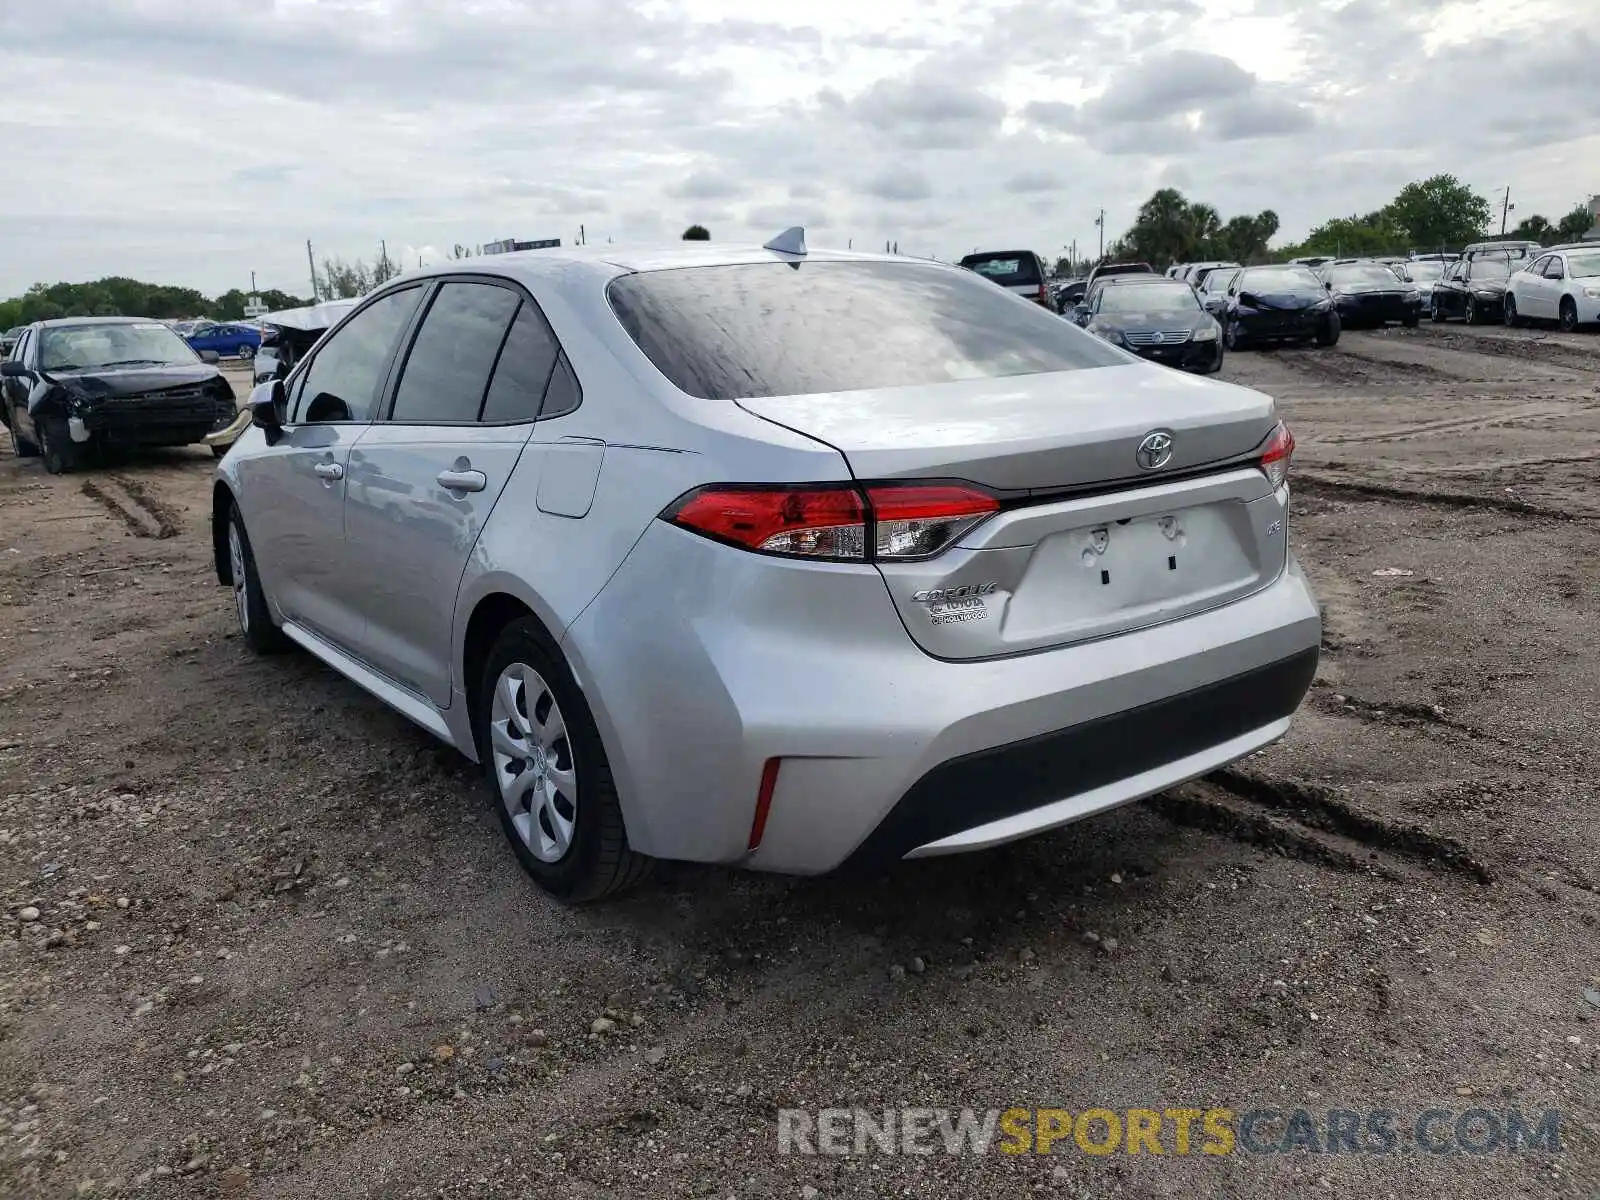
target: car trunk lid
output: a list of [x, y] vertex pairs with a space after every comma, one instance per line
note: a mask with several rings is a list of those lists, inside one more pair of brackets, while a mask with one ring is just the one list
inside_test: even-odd
[[[1187, 377], [1160, 367], [1132, 364], [1071, 372], [965, 381], [914, 388], [739, 400], [745, 410], [836, 447], [860, 480], [949, 479], [981, 484], [1002, 496], [1004, 507], [939, 556], [920, 562], [878, 563], [909, 635], [928, 653], [951, 659], [990, 658], [1079, 642], [1168, 621], [1241, 598], [1275, 580], [1285, 564], [1287, 498], [1251, 460], [1278, 424], [1271, 398], [1248, 389]], [[1151, 434], [1171, 457], [1139, 457]]]

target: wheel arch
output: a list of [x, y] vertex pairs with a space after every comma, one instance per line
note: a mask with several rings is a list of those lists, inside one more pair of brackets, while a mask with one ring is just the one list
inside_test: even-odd
[[235, 504], [235, 497], [226, 483], [216, 480], [213, 487], [211, 527], [211, 536], [215, 571], [220, 584], [227, 587], [233, 584], [231, 564], [227, 542], [229, 521]]

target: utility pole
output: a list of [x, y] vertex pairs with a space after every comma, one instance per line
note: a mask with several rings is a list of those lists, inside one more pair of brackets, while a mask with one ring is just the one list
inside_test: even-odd
[[250, 291], [252, 296], [256, 294], [256, 273], [251, 270], [251, 287]]
[[1097, 262], [1104, 259], [1104, 229], [1105, 211], [1102, 207], [1098, 213], [1095, 223], [1099, 231], [1099, 249]]
[[578, 245], [586, 245], [586, 239], [585, 226], [580, 223], [579, 232]]
[[1510, 200], [1511, 189], [1509, 185], [1504, 189], [1504, 193], [1502, 208], [1502, 218], [1500, 232], [1502, 237], [1506, 234], [1508, 217], [1509, 213], [1514, 207]]
[[312, 298], [314, 304], [318, 299], [317, 280], [311, 241], [308, 238], [306, 245], [312, 290]]

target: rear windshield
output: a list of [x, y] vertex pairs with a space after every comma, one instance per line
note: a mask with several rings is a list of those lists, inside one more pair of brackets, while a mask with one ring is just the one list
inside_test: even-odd
[[1125, 356], [1046, 309], [1020, 299], [964, 271], [912, 263], [830, 261], [712, 266], [637, 273], [614, 280], [608, 299], [625, 329], [664, 376], [683, 392], [703, 398], [728, 400], [934, 384], [969, 379], [1027, 375], [1124, 364]]
[[982, 275], [1003, 286], [1038, 285], [1042, 280], [1037, 261], [1032, 255], [1016, 252], [1006, 252], [987, 255], [969, 255], [961, 260], [961, 265]]

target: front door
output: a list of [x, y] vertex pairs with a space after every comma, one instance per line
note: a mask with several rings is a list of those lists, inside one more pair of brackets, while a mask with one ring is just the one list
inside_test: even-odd
[[509, 285], [480, 278], [447, 278], [437, 290], [405, 356], [387, 413], [365, 434], [352, 456], [346, 512], [347, 549], [351, 572], [362, 580], [361, 603], [365, 619], [361, 657], [385, 675], [444, 709], [452, 693], [452, 625], [460, 581], [480, 534], [532, 432], [556, 355], [556, 341], [535, 304]]
[[362, 611], [354, 599], [360, 585], [345, 559], [345, 506], [352, 449], [367, 431], [375, 405], [382, 394], [397, 347], [414, 314], [423, 289], [417, 286], [386, 294], [355, 315], [321, 346], [288, 386], [288, 427], [276, 445], [242, 459], [239, 466], [240, 501], [262, 585], [286, 618], [349, 651], [361, 643]]

